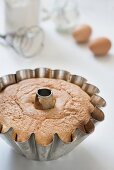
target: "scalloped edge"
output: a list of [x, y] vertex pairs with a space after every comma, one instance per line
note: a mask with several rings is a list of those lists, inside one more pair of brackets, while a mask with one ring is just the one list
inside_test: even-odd
[[[100, 92], [98, 88], [92, 84], [86, 83], [87, 80], [83, 77], [77, 75], [73, 75], [69, 72], [65, 70], [58, 70], [60, 69], [53, 70], [49, 68], [37, 68], [33, 70], [31, 69], [27, 69], [19, 70], [15, 73], [17, 74], [9, 74], [3, 77], [6, 77], [12, 75], [16, 75], [16, 81], [14, 84], [24, 80], [27, 79], [34, 78], [38, 78], [38, 75], [36, 75], [36, 70], [44, 69], [46, 72], [46, 70], [51, 73], [48, 74], [49, 76], [50, 77], [46, 76], [46, 78], [44, 73], [43, 77], [41, 75], [39, 76], [43, 78], [61, 79], [62, 79], [78, 86], [89, 95], [91, 100], [90, 101], [94, 106], [94, 107], [99, 109], [102, 113], [104, 116], [104, 113], [98, 108], [100, 107], [104, 107], [106, 105], [106, 101], [101, 97], [95, 94]], [[50, 147], [50, 151], [49, 151], [50, 153], [55, 142], [55, 140], [64, 145], [70, 145], [77, 141], [77, 133], [78, 131], [81, 137], [85, 137], [90, 134], [90, 133], [94, 131], [95, 127], [95, 123], [93, 122], [97, 122], [102, 120], [98, 120], [94, 115], [93, 118], [91, 113], [91, 118], [88, 122], [88, 123], [83, 125], [83, 129], [84, 127], [85, 131], [83, 131], [80, 129], [79, 128], [75, 130], [75, 135], [72, 141], [70, 142], [66, 142], [66, 143], [60, 139], [59, 135], [57, 134], [54, 135], [53, 138], [52, 142], [46, 146], [36, 143], [35, 136], [35, 134], [33, 133], [29, 136], [27, 140], [23, 142], [19, 142], [13, 139], [13, 128], [9, 128], [7, 132], [4, 133], [3, 134], [1, 129], [0, 134], [6, 135], [10, 133], [12, 133], [12, 141], [14, 141], [19, 147], [19, 145], [23, 145], [30, 142], [33, 135], [34, 137], [34, 143], [36, 146], [37, 144], [39, 148], [46, 148]], [[82, 89], [84, 88], [84, 85], [88, 85], [88, 89], [90, 84], [90, 86], [93, 86], [94, 91], [93, 95], [91, 92], [91, 94], [86, 90]], [[99, 104], [99, 105], [93, 102], [94, 97], [98, 97], [104, 101], [104, 104]], [[72, 78], [72, 76], [75, 76], [80, 79], [81, 77], [81, 86], [79, 82], [78, 81], [77, 85], [75, 80], [74, 83], [73, 83]], [[4, 86], [1, 82], [2, 82], [1, 80], [0, 85], [0, 90], [2, 91], [3, 89], [7, 87], [7, 85]], [[23, 75], [21, 80], [21, 78], [17, 76], [18, 73], [20, 77], [22, 73], [23, 74], [26, 74], [24, 73], [28, 72], [28, 76], [24, 75], [24, 78]], [[87, 127], [94, 127], [92, 130], [88, 131], [87, 132]], [[0, 129], [1, 127], [4, 126], [0, 124]], [[31, 73], [32, 76], [31, 77], [29, 73]], [[84, 80], [82, 84], [82, 79]], [[2, 81], [2, 77], [0, 78]], [[25, 156], [27, 157], [26, 153]], [[96, 90], [94, 89], [95, 87], [96, 89]], [[38, 154], [37, 156], [39, 157]]]

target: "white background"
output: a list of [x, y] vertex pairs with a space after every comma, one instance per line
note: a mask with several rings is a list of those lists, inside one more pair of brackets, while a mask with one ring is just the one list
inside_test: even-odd
[[[41, 54], [37, 57], [29, 59], [24, 58], [16, 54], [10, 48], [6, 48], [0, 45], [0, 76], [10, 73], [14, 73], [16, 70], [24, 68], [47, 67], [65, 69], [69, 71], [74, 74], [84, 75], [90, 82], [98, 86], [101, 90], [101, 95], [105, 98], [107, 102], [107, 106], [104, 110], [105, 114], [105, 121], [97, 126], [95, 132], [91, 135], [81, 144], [74, 150], [71, 153], [56, 161], [48, 162], [36, 162], [27, 160], [19, 155], [18, 155], [7, 145], [0, 139], [0, 170], [38, 170], [36, 169], [45, 170], [63, 170], [61, 169], [70, 170], [114, 170], [114, 0], [88, 0], [84, 1], [80, 0], [79, 6], [81, 12], [81, 16], [80, 23], [87, 23], [91, 25], [93, 29], [93, 34], [91, 38], [94, 38], [100, 36], [107, 36], [111, 39], [113, 46], [111, 50], [109, 55], [105, 58], [99, 59], [95, 58], [91, 52], [87, 49], [86, 45], [80, 45], [75, 44], [74, 40], [69, 36], [58, 34], [55, 30], [53, 24], [49, 21], [42, 24], [43, 28], [44, 28], [46, 37], [44, 49]], [[0, 2], [0, 32], [5, 32], [2, 25], [3, 19], [3, 15], [2, 0]], [[45, 0], [45, 5], [49, 2]]]

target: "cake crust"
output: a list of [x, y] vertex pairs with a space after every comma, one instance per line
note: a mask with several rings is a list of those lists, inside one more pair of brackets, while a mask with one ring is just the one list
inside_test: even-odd
[[[74, 132], [76, 128], [80, 128], [89, 121], [91, 117], [91, 113], [93, 112], [94, 108], [90, 101], [90, 96], [86, 93], [78, 86], [68, 82], [62, 80], [43, 78], [34, 78], [32, 79], [24, 80], [16, 84], [10, 86], [0, 93], [0, 122], [3, 126], [2, 133], [6, 132], [11, 126], [14, 130], [14, 133], [17, 134], [17, 141], [22, 142], [26, 141], [33, 132], [35, 134], [36, 142], [44, 146], [49, 144], [52, 140], [55, 133], [57, 133], [61, 139], [65, 142], [70, 142], [72, 133]], [[35, 95], [39, 88], [48, 88], [52, 90], [54, 97], [56, 101], [54, 109], [44, 110], [37, 109], [34, 107]]]

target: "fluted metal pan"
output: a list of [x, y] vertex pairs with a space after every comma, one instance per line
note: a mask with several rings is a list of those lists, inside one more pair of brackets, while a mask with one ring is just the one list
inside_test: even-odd
[[23, 80], [33, 78], [42, 78], [61, 79], [77, 85], [88, 94], [91, 98], [91, 102], [93, 105], [95, 109], [94, 110], [92, 114], [91, 112], [91, 118], [88, 123], [84, 125], [81, 129], [76, 129], [74, 133], [72, 134], [71, 138], [71, 142], [65, 143], [61, 140], [57, 133], [53, 136], [53, 140], [49, 145], [45, 146], [40, 145], [36, 142], [35, 138], [35, 134], [31, 134], [31, 135], [27, 141], [23, 142], [19, 142], [17, 141], [17, 137], [16, 133], [14, 137], [14, 132], [12, 126], [7, 132], [3, 133], [2, 132], [3, 125], [1, 123], [0, 126], [0, 136], [13, 148], [19, 153], [27, 158], [32, 160], [45, 161], [54, 160], [70, 152], [94, 131], [96, 123], [104, 120], [104, 114], [102, 110], [101, 111], [101, 107], [103, 107], [106, 105], [106, 101], [101, 97], [96, 94], [100, 92], [97, 87], [91, 84], [87, 83], [87, 81], [84, 77], [76, 75], [71, 75], [68, 71], [62, 70], [52, 70], [49, 68], [37, 68], [34, 70], [29, 69], [21, 70], [17, 71], [16, 74], [12, 74], [4, 76], [5, 77], [0, 77], [0, 92], [1, 92], [8, 86], [12, 84], [15, 84]]

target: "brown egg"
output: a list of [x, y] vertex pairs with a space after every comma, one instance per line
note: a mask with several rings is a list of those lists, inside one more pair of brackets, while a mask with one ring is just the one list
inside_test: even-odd
[[76, 28], [73, 33], [73, 36], [75, 40], [79, 43], [84, 43], [88, 41], [92, 32], [92, 30], [90, 26], [88, 25], [81, 25], [77, 27]]
[[89, 46], [90, 50], [95, 54], [93, 55], [100, 56], [105, 56], [109, 51], [111, 47], [111, 42], [108, 38], [102, 37], [100, 38], [96, 38], [98, 39], [92, 40], [89, 44]]

